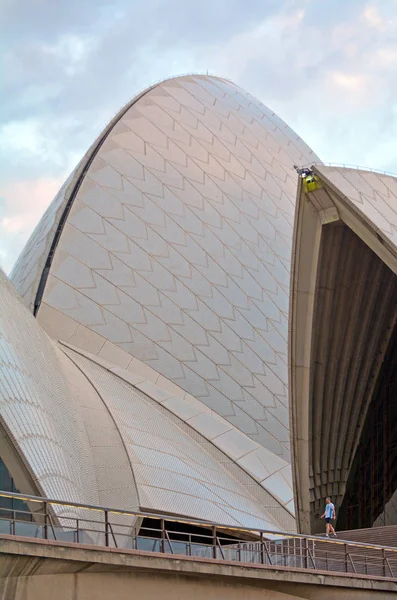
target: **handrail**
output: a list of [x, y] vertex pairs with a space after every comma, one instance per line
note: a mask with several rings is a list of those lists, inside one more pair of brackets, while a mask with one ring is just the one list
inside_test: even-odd
[[[7, 533], [4, 523], [8, 523], [9, 535], [18, 539], [24, 538], [49, 539], [58, 543], [87, 544], [106, 548], [113, 547], [121, 552], [125, 549], [193, 557], [199, 557], [212, 560], [220, 560], [273, 568], [283, 567], [324, 571], [355, 576], [368, 575], [378, 578], [397, 579], [397, 547], [393, 547], [272, 530], [246, 528], [169, 515], [120, 509], [52, 499], [4, 491], [0, 491], [0, 497], [42, 504], [44, 508], [30, 512], [23, 508], [0, 506], [0, 521], [2, 534]], [[61, 510], [54, 511], [54, 507], [76, 509], [68, 514]], [[49, 507], [57, 518], [58, 524], [53, 525]], [[170, 526], [171, 522], [181, 524], [186, 527]], [[90, 510], [96, 513], [91, 519]]]
[[[56, 505], [61, 507], [72, 508], [83, 510], [90, 510], [103, 513], [105, 517], [105, 526], [109, 514], [120, 515], [141, 518], [156, 519], [164, 521], [211, 528], [211, 529], [222, 530], [236, 534], [240, 532], [245, 534], [249, 533], [258, 538], [258, 542], [251, 543], [261, 543], [260, 541], [264, 535], [275, 537], [277, 541], [285, 541], [297, 539], [305, 540], [315, 542], [321, 542], [334, 545], [344, 545], [346, 542], [350, 546], [369, 549], [382, 550], [397, 554], [397, 547], [354, 541], [349, 541], [338, 538], [326, 538], [322, 536], [310, 534], [302, 534], [277, 530], [270, 530], [266, 529], [241, 527], [208, 521], [201, 520], [188, 517], [184, 518], [171, 515], [140, 511], [130, 511], [123, 509], [118, 509], [97, 505], [92, 505], [60, 500], [37, 496], [5, 491], [0, 491], [0, 498], [5, 498], [21, 500], [27, 503], [41, 503], [47, 505]], [[88, 518], [84, 517], [68, 517], [64, 515], [58, 515], [58, 519], [70, 519], [90, 522]], [[15, 512], [27, 514], [26, 511], [19, 511], [15, 509], [9, 509]], [[31, 513], [32, 518], [41, 514], [39, 513]], [[7, 508], [0, 508], [0, 517], [1, 515], [1, 510], [5, 511], [10, 510]], [[99, 521], [91, 521], [92, 523], [99, 524]]]
[[313, 166], [321, 167], [321, 166], [341, 168], [349, 169], [353, 169], [359, 171], [365, 171], [377, 174], [386, 175], [392, 177], [397, 178], [397, 173], [391, 172], [384, 170], [368, 167], [344, 163], [328, 162], [319, 161], [315, 162], [311, 162], [303, 165], [298, 165], [302, 168], [309, 168]]

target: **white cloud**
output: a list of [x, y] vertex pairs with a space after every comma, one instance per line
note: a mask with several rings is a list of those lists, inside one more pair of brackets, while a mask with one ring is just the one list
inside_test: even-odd
[[363, 75], [347, 74], [339, 71], [331, 72], [331, 78], [334, 83], [338, 86], [347, 90], [351, 91], [355, 93], [364, 93], [365, 89], [368, 84], [367, 78]]
[[11, 121], [1, 127], [0, 132], [0, 151], [6, 152], [28, 152], [31, 154], [40, 154], [43, 150], [43, 138], [41, 130], [41, 123], [36, 119], [25, 119], [27, 120]]
[[370, 26], [374, 28], [383, 33], [389, 28], [393, 25], [394, 19], [389, 17], [384, 17], [380, 10], [378, 6], [374, 3], [375, 4], [369, 4], [365, 6], [362, 16], [364, 21]]
[[0, 217], [0, 250], [1, 264], [6, 271], [10, 270], [18, 252], [26, 241], [47, 207], [58, 191], [66, 177], [56, 178], [40, 178], [36, 180], [29, 180], [7, 183], [0, 186], [0, 198], [2, 209]]
[[86, 37], [69, 34], [61, 36], [54, 45], [42, 45], [39, 49], [44, 56], [48, 55], [55, 59], [61, 66], [64, 70], [66, 75], [71, 76], [84, 72], [89, 56], [95, 49], [95, 41], [92, 36]]
[[[213, 73], [233, 80], [273, 109], [300, 134], [324, 160], [357, 164], [397, 171], [395, 143], [397, 136], [397, 45], [395, 37], [397, 6], [388, 0], [271, 0], [229, 0], [203, 0], [199, 5], [193, 0], [160, 2], [156, 0], [92, 0], [57, 3], [46, 0], [34, 5], [28, 0], [2, 4], [15, 28], [3, 32], [5, 74], [2, 107], [4, 118], [0, 125], [0, 176], [7, 185], [2, 194], [7, 200], [0, 204], [0, 257], [6, 255], [7, 269], [22, 247], [22, 243], [60, 184], [117, 110], [139, 90], [163, 78], [195, 71]], [[32, 197], [38, 208], [32, 208]]]
[[397, 44], [391, 44], [388, 46], [380, 47], [374, 55], [374, 61], [375, 65], [379, 68], [388, 69], [395, 69], [397, 62]]

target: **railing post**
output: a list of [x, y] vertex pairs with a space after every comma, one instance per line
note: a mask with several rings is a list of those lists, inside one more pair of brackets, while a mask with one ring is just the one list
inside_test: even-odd
[[391, 567], [390, 563], [387, 557], [386, 558], [386, 563], [388, 567], [391, 577], [394, 578], [394, 574]]
[[357, 573], [356, 566], [355, 568], [354, 562], [352, 558], [350, 553], [349, 552], [348, 556], [354, 573]]
[[307, 538], [304, 538], [302, 542], [304, 559], [303, 565], [304, 563], [304, 568], [307, 569], [308, 567], [307, 547]]
[[109, 518], [108, 511], [106, 510], [104, 511], [105, 523], [105, 546], [108, 547], [109, 547]]
[[164, 553], [165, 553], [165, 520], [163, 519], [161, 519], [161, 552]]
[[44, 539], [48, 539], [48, 507], [47, 502], [44, 502]]
[[135, 526], [132, 531], [132, 549], [136, 550], [138, 547], [138, 539], [137, 527]]
[[174, 549], [172, 543], [172, 542], [168, 533], [167, 529], [165, 529], [165, 533], [167, 544], [168, 542], [169, 552], [172, 554], [174, 554]]
[[383, 572], [383, 576], [386, 577], [386, 561], [385, 550], [386, 549], [382, 548], [382, 554]]
[[310, 558], [312, 565], [312, 566], [315, 570], [316, 566], [316, 565], [314, 557], [311, 550], [310, 551], [310, 546], [308, 546], [308, 554]]
[[12, 512], [12, 516], [11, 529], [11, 535], [16, 535], [15, 515], [15, 511], [13, 508]]
[[76, 519], [76, 543], [80, 543], [79, 526], [79, 519]]
[[217, 557], [217, 533], [216, 526], [213, 526], [212, 529], [212, 543], [213, 547], [212, 550], [213, 558], [216, 559]]
[[348, 547], [346, 541], [344, 545], [345, 553], [345, 572], [348, 573]]
[[261, 564], [265, 564], [264, 549], [264, 539], [263, 532], [261, 532], [260, 535], [260, 548], [261, 548], [260, 552], [261, 560]]
[[[268, 564], [271, 565], [273, 564], [269, 550], [265, 541], [263, 541], [262, 548], [262, 550], [265, 550], [268, 561]], [[277, 562], [277, 556], [276, 558], [276, 564]]]

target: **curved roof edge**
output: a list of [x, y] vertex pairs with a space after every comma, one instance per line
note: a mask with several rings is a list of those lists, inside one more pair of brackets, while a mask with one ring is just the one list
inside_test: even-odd
[[[207, 504], [207, 492], [199, 486], [190, 494], [188, 482], [195, 486], [194, 481], [200, 480], [199, 472], [205, 464], [211, 473], [215, 467], [220, 481], [212, 481], [216, 487], [222, 481], [222, 472], [229, 482], [227, 486], [232, 514], [240, 505], [233, 500], [235, 494], [246, 498], [247, 519], [250, 505], [254, 512], [250, 518], [254, 517], [258, 510], [267, 527], [274, 526], [280, 529], [292, 529], [295, 519], [289, 518], [280, 504], [260, 486], [253, 486], [250, 480], [236, 462], [227, 460], [228, 455], [211, 447], [212, 443], [201, 434], [199, 426], [190, 425], [190, 418], [203, 421], [209, 413], [197, 414], [199, 402], [187, 402], [181, 407], [183, 400], [171, 395], [157, 386], [134, 376], [131, 372], [123, 373], [121, 369], [114, 370], [106, 361], [91, 360], [88, 353], [63, 345], [63, 350], [84, 372], [94, 384], [116, 422], [130, 460], [137, 485], [140, 510], [153, 511], [177, 512], [180, 516], [195, 516], [194, 512], [186, 512], [188, 497], [200, 498], [209, 511], [212, 505]], [[219, 420], [211, 425], [221, 436], [226, 426], [230, 433], [230, 425]], [[213, 509], [217, 506], [216, 501], [211, 513], [211, 520], [217, 520]], [[177, 506], [170, 504], [170, 495], [174, 497]], [[172, 473], [182, 480], [178, 482], [174, 481]], [[212, 489], [212, 484], [207, 479], [206, 487]], [[159, 495], [163, 497], [164, 505], [159, 504]], [[192, 458], [194, 466], [191, 472], [189, 465]], [[180, 456], [175, 465], [174, 456]], [[183, 468], [179, 460], [186, 463]], [[249, 523], [243, 519], [240, 524]], [[255, 508], [250, 504], [255, 501]]]
[[141, 375], [137, 372], [131, 372], [97, 356], [64, 342], [59, 342], [60, 346], [88, 359], [126, 382], [134, 388], [150, 397], [153, 401], [175, 416], [205, 439], [261, 487], [278, 506], [278, 515], [271, 514], [279, 522], [281, 530], [284, 526], [290, 531], [294, 518], [294, 506], [290, 465], [284, 460], [251, 439], [223, 418], [192, 396], [180, 389], [178, 394], [177, 385], [172, 385], [172, 392], [160, 384], [148, 380], [146, 373]]
[[[43, 216], [46, 216], [58, 199], [62, 199], [60, 206], [56, 206], [56, 217], [54, 214], [54, 226], [49, 233], [54, 232], [52, 237], [46, 232], [46, 249], [44, 253], [45, 261], [41, 266], [41, 274], [37, 272], [35, 287], [29, 300], [29, 306], [35, 317], [39, 309], [56, 249], [69, 214], [77, 194], [92, 163], [100, 149], [115, 126], [135, 103], [155, 88], [165, 82], [178, 79], [183, 76], [179, 75], [161, 80], [142, 90], [121, 108], [104, 128], [67, 179], [50, 205]], [[42, 217], [23, 249], [12, 269], [9, 278], [18, 287], [16, 277], [19, 270], [19, 266], [25, 255], [29, 253], [32, 239], [38, 236], [43, 217]], [[226, 79], [216, 76], [210, 77], [222, 81], [230, 81]], [[23, 298], [26, 303], [22, 290], [18, 289]], [[41, 254], [38, 259], [42, 258]], [[30, 272], [30, 268], [26, 271]], [[184, 75], [189, 76], [194, 74]]]
[[[364, 424], [359, 413], [366, 414], [379, 370], [396, 318], [393, 273], [397, 275], [397, 178], [369, 171], [312, 165], [311, 177], [299, 179], [292, 256], [289, 343], [289, 371], [292, 468], [298, 527], [300, 532], [316, 531], [315, 514], [328, 494], [340, 505], [344, 497], [347, 480]], [[362, 294], [363, 285], [368, 287], [368, 294]], [[377, 280], [371, 283], [375, 272]]]

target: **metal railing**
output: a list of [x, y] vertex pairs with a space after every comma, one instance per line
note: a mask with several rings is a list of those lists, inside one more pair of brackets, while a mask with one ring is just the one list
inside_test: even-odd
[[312, 162], [303, 165], [299, 165], [300, 168], [307, 168], [319, 166], [319, 167], [324, 166], [329, 167], [342, 168], [356, 170], [361, 171], [365, 171], [377, 174], [391, 176], [389, 177], [397, 178], [397, 173], [379, 169], [357, 165], [352, 164], [331, 162], [312, 161]]
[[318, 570], [378, 577], [397, 578], [397, 548], [312, 536], [257, 529], [247, 529], [197, 520], [150, 513], [111, 509], [105, 507], [66, 502], [8, 492], [0, 492], [0, 534], [81, 544], [85, 544], [166, 554], [237, 562], [246, 564]]

